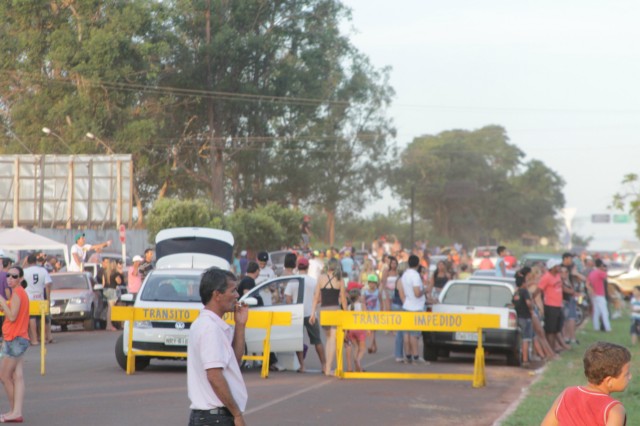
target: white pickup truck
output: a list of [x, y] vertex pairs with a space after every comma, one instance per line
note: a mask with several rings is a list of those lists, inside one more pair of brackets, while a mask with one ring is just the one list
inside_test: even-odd
[[[511, 305], [514, 289], [512, 285], [502, 282], [483, 281], [471, 279], [465, 280], [457, 280], [448, 282], [439, 295], [439, 303], [433, 305], [432, 309], [434, 313], [478, 314], [498, 314], [500, 318], [500, 329], [483, 329], [483, 346], [488, 353], [502, 353], [506, 355], [508, 364], [518, 366], [521, 362], [521, 340], [520, 331], [517, 324], [517, 314]], [[477, 348], [478, 333], [460, 332], [424, 332], [424, 359], [435, 362], [439, 356], [448, 356], [450, 351], [463, 352], [472, 352]]]

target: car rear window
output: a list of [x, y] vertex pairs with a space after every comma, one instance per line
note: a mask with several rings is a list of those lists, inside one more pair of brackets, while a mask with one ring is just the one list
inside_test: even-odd
[[496, 257], [497, 255], [497, 247], [477, 247], [474, 253], [474, 257], [479, 258], [480, 258], [484, 257], [484, 253], [487, 251], [491, 252], [490, 253], [490, 257]]
[[146, 301], [186, 302], [201, 302], [199, 292], [200, 276], [173, 276], [151, 275], [145, 283], [141, 296], [141, 300]]
[[512, 295], [510, 290], [504, 287], [478, 284], [471, 285], [462, 283], [453, 285], [448, 289], [442, 303], [447, 304], [490, 307], [504, 307], [511, 303]]
[[89, 289], [89, 285], [85, 276], [83, 275], [60, 275], [52, 274], [52, 289], [80, 289], [87, 290]]

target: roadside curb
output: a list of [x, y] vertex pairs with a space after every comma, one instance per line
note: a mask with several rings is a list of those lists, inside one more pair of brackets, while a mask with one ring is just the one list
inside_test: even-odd
[[503, 421], [505, 421], [518, 407], [523, 400], [528, 396], [529, 388], [533, 385], [539, 380], [540, 380], [547, 366], [547, 363], [541, 367], [533, 371], [536, 376], [532, 382], [526, 387], [522, 389], [520, 395], [517, 400], [511, 403], [500, 417], [493, 422], [492, 426], [501, 426]]

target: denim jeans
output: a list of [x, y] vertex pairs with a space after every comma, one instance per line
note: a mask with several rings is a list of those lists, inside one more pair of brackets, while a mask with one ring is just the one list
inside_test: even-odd
[[229, 426], [234, 426], [234, 418], [230, 416], [215, 414], [211, 414], [205, 411], [199, 411], [197, 412], [191, 411], [188, 426], [210, 426], [214, 425]]
[[[394, 350], [395, 354], [395, 358], [404, 358], [404, 351], [403, 349], [404, 343], [403, 341], [404, 331], [397, 331], [395, 338], [395, 348]], [[402, 311], [402, 305], [392, 304], [392, 311]]]

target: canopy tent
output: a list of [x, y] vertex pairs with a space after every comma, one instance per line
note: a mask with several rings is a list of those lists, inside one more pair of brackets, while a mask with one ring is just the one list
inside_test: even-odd
[[69, 262], [69, 257], [67, 245], [34, 233], [22, 228], [13, 228], [4, 230], [0, 229], [0, 249], [5, 250], [19, 251], [20, 250], [40, 250], [55, 251], [60, 250], [63, 252], [65, 261], [68, 266]]

